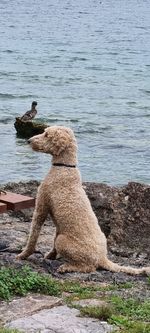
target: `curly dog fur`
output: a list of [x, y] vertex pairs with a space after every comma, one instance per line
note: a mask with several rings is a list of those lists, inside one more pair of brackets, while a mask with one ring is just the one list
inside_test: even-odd
[[73, 131], [69, 128], [61, 126], [53, 126], [47, 128], [44, 133], [33, 137], [29, 140], [31, 147], [36, 151], [47, 153], [52, 155], [52, 166], [48, 174], [45, 179], [41, 184], [38, 191], [35, 210], [33, 216], [29, 238], [26, 247], [21, 254], [17, 255], [19, 259], [25, 259], [34, 252], [37, 240], [42, 226], [48, 214], [50, 214], [56, 227], [56, 235], [54, 241], [54, 249], [46, 255], [44, 258], [55, 259], [58, 254], [66, 259], [66, 263], [59, 268], [60, 273], [73, 271], [84, 272], [89, 272], [94, 271], [98, 268], [103, 268], [115, 272], [125, 272], [131, 274], [150, 274], [150, 267], [140, 268], [124, 267], [110, 261], [107, 257], [107, 247], [106, 238], [100, 228], [96, 217], [93, 211], [89, 200], [83, 188], [79, 171], [77, 167], [70, 167], [77, 164], [77, 143]]

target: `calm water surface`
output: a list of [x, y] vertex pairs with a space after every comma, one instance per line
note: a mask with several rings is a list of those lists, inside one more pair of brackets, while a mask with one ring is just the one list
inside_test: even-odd
[[79, 164], [83, 180], [103, 182], [114, 185], [126, 184], [130, 180], [150, 183], [150, 66], [150, 0], [144, 0], [86, 0], [82, 1], [78, 0], [25, 0], [0, 0], [0, 136], [1, 148], [0, 171], [0, 183], [23, 180], [36, 179], [42, 179], [49, 169], [50, 161], [50, 156], [33, 152], [25, 140], [17, 138], [13, 124], [16, 117], [22, 115], [30, 106], [32, 100], [38, 100], [38, 120], [43, 121], [51, 125], [66, 125], [72, 127], [76, 134], [79, 146]]

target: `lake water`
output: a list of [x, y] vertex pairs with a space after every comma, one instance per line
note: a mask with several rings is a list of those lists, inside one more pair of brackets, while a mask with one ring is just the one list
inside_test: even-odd
[[150, 183], [150, 173], [149, 169], [150, 161], [150, 0], [83, 0], [25, 0], [0, 0], [0, 140], [1, 144], [0, 173], [0, 184], [12, 181], [35, 179], [42, 179], [49, 169], [50, 161], [50, 156], [33, 152], [25, 140], [17, 138], [13, 124], [16, 117], [21, 115], [30, 108], [31, 101], [38, 100], [38, 114], [37, 119], [51, 125], [58, 124], [72, 127], [77, 137], [79, 148], [79, 164], [83, 180], [102, 182], [113, 185], [119, 185], [126, 184], [129, 180]]

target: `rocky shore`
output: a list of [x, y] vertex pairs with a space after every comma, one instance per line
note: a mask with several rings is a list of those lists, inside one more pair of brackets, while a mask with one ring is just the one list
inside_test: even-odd
[[[137, 267], [150, 265], [150, 254], [149, 250], [150, 236], [150, 186], [132, 182], [127, 185], [119, 188], [107, 186], [106, 184], [88, 183], [84, 183], [83, 185], [98, 219], [100, 225], [108, 240], [108, 256], [115, 262], [125, 265], [137, 266]], [[63, 275], [57, 273], [57, 268], [62, 264], [62, 259], [58, 260], [43, 260], [44, 254], [52, 247], [55, 232], [55, 228], [50, 218], [46, 220], [41, 232], [35, 253], [25, 261], [16, 261], [16, 254], [20, 252], [21, 248], [25, 246], [29, 231], [33, 209], [25, 209], [25, 210], [14, 212], [10, 211], [0, 215], [0, 225], [1, 229], [0, 238], [0, 267], [11, 267], [18, 268], [28, 265], [34, 270], [41, 273], [48, 273], [60, 280], [78, 281], [87, 284], [95, 284], [108, 286], [112, 284], [118, 286], [122, 285], [126, 283], [132, 283], [132, 288], [126, 289], [119, 287], [115, 293], [124, 299], [128, 298], [137, 299], [143, 301], [150, 298], [150, 289], [146, 276], [130, 276], [124, 273], [112, 273], [104, 270], [100, 270], [89, 274], [71, 273], [67, 273]], [[90, 319], [86, 320], [82, 318], [78, 320], [79, 312], [74, 309], [70, 309], [65, 305], [61, 299], [56, 299], [50, 296], [34, 295], [30, 295], [25, 298], [14, 299], [11, 303], [1, 302], [0, 307], [1, 314], [0, 319], [4, 323], [11, 327], [24, 328], [26, 332], [36, 332], [40, 329], [41, 332], [49, 332], [48, 326], [51, 332], [60, 332], [60, 327], [62, 332], [78, 332], [78, 327], [82, 328], [84, 332], [103, 333], [107, 333], [112, 331], [112, 327], [99, 321]], [[36, 181], [30, 181], [26, 183], [23, 182], [6, 184], [2, 189], [34, 197], [36, 197], [37, 189], [39, 183]], [[111, 289], [105, 292], [105, 296], [113, 294], [115, 292]], [[60, 325], [64, 320], [65, 326]], [[60, 321], [56, 320], [59, 315]], [[100, 292], [99, 297], [103, 297]]]
[[[150, 253], [149, 249], [150, 237], [150, 186], [132, 182], [127, 185], [122, 187], [111, 187], [105, 184], [91, 183], [84, 183], [83, 185], [98, 219], [100, 225], [107, 238], [108, 242], [109, 257], [114, 261], [119, 262], [123, 264], [137, 266], [149, 265]], [[1, 226], [0, 249], [0, 265], [24, 265], [24, 261], [19, 263], [14, 260], [16, 255], [25, 244], [29, 232], [30, 224], [33, 212], [33, 209], [26, 209], [21, 211], [15, 212], [10, 211], [6, 214], [1, 214], [0, 219]], [[43, 254], [52, 247], [55, 230], [53, 223], [49, 217], [46, 221], [39, 239], [36, 253], [29, 258], [27, 262], [31, 264], [35, 269], [47, 271], [57, 275], [56, 270], [60, 263], [58, 260], [52, 261], [43, 261]], [[9, 183], [2, 187], [6, 190], [35, 197], [39, 183], [36, 181], [28, 181], [30, 182]], [[119, 279], [119, 281], [123, 279], [137, 279], [137, 277], [130, 277], [125, 274], [116, 274], [104, 271], [102, 271], [92, 274], [84, 274], [84, 278], [103, 281], [108, 280]], [[83, 274], [70, 274], [72, 276], [80, 276]], [[65, 274], [64, 277], [68, 276], [69, 274]]]

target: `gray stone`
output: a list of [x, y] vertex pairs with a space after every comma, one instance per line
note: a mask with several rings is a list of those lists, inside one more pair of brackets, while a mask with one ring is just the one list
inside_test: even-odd
[[50, 309], [41, 311], [33, 315], [18, 319], [11, 322], [6, 326], [10, 328], [15, 328], [30, 333], [35, 333], [39, 330], [42, 333], [82, 333], [109, 333], [113, 331], [113, 327], [109, 325], [105, 322], [101, 322], [97, 319], [87, 318], [80, 317], [80, 312], [75, 309], [71, 309], [66, 306], [61, 306]]
[[41, 310], [45, 309], [49, 309], [55, 306], [58, 306], [62, 304], [62, 299], [56, 297], [37, 294], [29, 294], [28, 296], [24, 297], [19, 297], [7, 303], [5, 302], [1, 302], [0, 305], [0, 321], [4, 323], [11, 320], [15, 320], [21, 317], [28, 316], [26, 315], [31, 315]]

